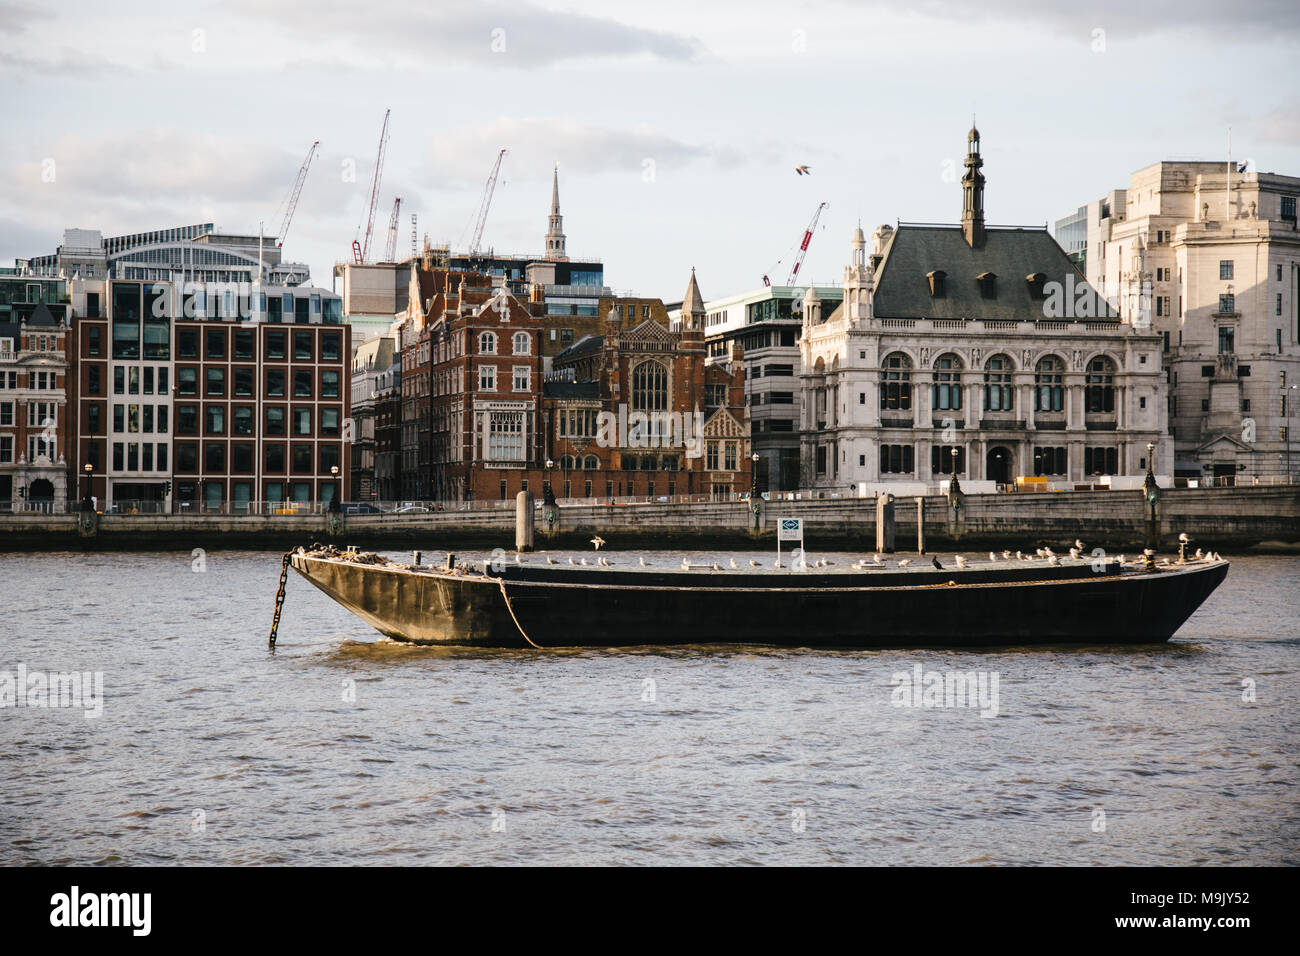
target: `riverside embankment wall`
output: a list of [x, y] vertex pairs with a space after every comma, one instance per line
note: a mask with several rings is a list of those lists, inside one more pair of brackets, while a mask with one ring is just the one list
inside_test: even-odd
[[[321, 539], [373, 549], [514, 547], [514, 508], [473, 511], [399, 515], [272, 516], [178, 515], [97, 515], [93, 531], [80, 529], [78, 515], [0, 515], [0, 550], [178, 550], [195, 548], [286, 548]], [[746, 502], [568, 506], [561, 509], [557, 532], [548, 535], [538, 510], [536, 547], [583, 547], [597, 533], [613, 548], [769, 547], [774, 545], [776, 521], [782, 517], [804, 519], [808, 549], [875, 550], [875, 500], [838, 498], [763, 503], [757, 517]], [[1031, 549], [1046, 544], [1060, 549], [1076, 539], [1111, 550], [1141, 548], [1145, 532], [1145, 501], [1140, 491], [967, 495], [955, 511], [945, 497], [924, 498], [926, 540], [929, 550]], [[1175, 550], [1177, 534], [1184, 531], [1206, 550], [1300, 551], [1300, 486], [1161, 490], [1157, 511], [1162, 550]], [[896, 501], [896, 551], [916, 550], [916, 499]]]

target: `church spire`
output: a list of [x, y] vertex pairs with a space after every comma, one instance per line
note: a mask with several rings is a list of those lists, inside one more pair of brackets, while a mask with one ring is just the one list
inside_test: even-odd
[[553, 191], [551, 208], [545, 242], [545, 259], [563, 261], [567, 260], [566, 247], [566, 238], [563, 231], [563, 224], [559, 201], [558, 186], [558, 163], [556, 163], [553, 176]]
[[968, 135], [968, 153], [964, 162], [966, 170], [962, 180], [963, 193], [962, 228], [963, 236], [972, 248], [979, 248], [984, 244], [985, 236], [983, 191], [985, 179], [981, 171], [982, 161], [980, 154], [980, 133], [973, 125]]

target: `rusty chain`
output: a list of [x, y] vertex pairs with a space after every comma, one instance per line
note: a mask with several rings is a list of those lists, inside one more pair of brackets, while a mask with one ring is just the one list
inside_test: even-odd
[[269, 635], [268, 646], [273, 649], [276, 645], [278, 627], [281, 616], [283, 602], [285, 597], [287, 578], [291, 558], [294, 552], [290, 549], [283, 557], [279, 583], [275, 601], [274, 615]]

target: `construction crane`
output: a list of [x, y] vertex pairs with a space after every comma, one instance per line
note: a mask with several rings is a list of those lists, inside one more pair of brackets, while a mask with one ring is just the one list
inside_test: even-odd
[[469, 254], [475, 256], [479, 254], [482, 236], [486, 220], [493, 196], [502, 160], [508, 150], [503, 147], [498, 154], [487, 181], [475, 228], [469, 249]]
[[389, 262], [395, 261], [398, 227], [398, 221], [402, 197], [398, 195], [395, 199], [388, 227], [384, 261]]
[[[791, 286], [795, 283], [799, 271], [802, 265], [814, 234], [819, 218], [828, 203], [822, 201], [817, 208], [802, 238], [797, 256], [793, 266], [785, 283], [786, 286]], [[764, 286], [771, 286], [769, 275], [763, 275]], [[781, 263], [779, 258], [773, 268]]]
[[372, 184], [364, 242], [354, 241], [352, 245], [355, 263], [363, 263], [369, 256], [375, 215], [383, 167], [389, 135], [388, 130], [391, 108], [385, 112]]
[[284, 205], [284, 214], [277, 232], [277, 246], [283, 246], [290, 227], [307, 173], [313, 158], [319, 146], [319, 141], [315, 141], [310, 147], [305, 159], [300, 167], [293, 185]]

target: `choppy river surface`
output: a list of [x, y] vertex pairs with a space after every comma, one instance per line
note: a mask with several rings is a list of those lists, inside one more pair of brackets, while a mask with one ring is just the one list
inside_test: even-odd
[[[80, 708], [0, 707], [0, 863], [235, 864], [519, 863], [1208, 864], [1300, 863], [1300, 560], [1288, 556], [1235, 559], [1226, 582], [1168, 645], [1150, 647], [840, 652], [710, 647], [608, 651], [488, 652], [412, 648], [388, 641], [292, 574], [276, 651], [265, 646], [280, 561], [273, 553], [208, 552], [199, 571], [188, 553], [0, 555], [8, 607], [0, 628], [0, 676], [102, 672], [101, 715]], [[983, 707], [901, 706], [899, 675], [978, 672], [987, 680]]]

